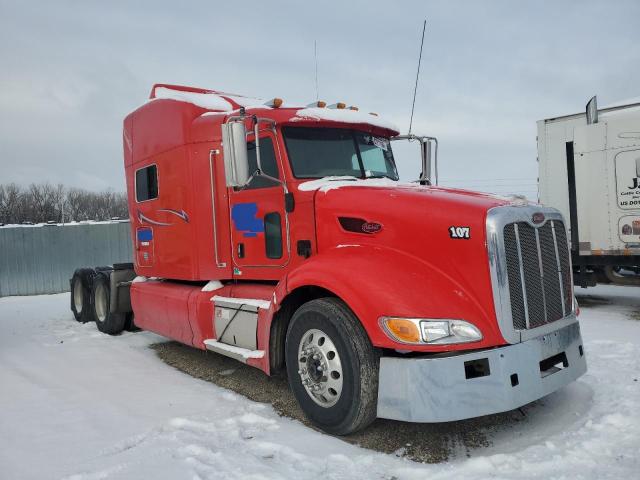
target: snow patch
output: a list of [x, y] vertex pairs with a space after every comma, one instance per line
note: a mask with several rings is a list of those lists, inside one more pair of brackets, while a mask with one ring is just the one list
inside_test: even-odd
[[185, 102], [210, 110], [215, 110], [230, 111], [234, 109], [228, 101], [216, 94], [212, 93], [199, 93], [176, 90], [163, 87], [159, 87], [155, 89], [155, 99], [167, 99]]
[[240, 96], [236, 95], [221, 94], [226, 98], [245, 108], [271, 108], [264, 105], [265, 100], [260, 98]]
[[257, 299], [237, 298], [220, 296], [216, 295], [217, 296], [212, 297], [211, 301], [216, 302], [223, 302], [240, 305], [245, 305], [254, 306], [258, 308], [264, 309], [268, 309], [270, 306], [270, 302], [266, 300]]
[[337, 109], [312, 107], [298, 110], [295, 117], [291, 119], [292, 122], [312, 119], [313, 120], [323, 120], [354, 124], [367, 124], [381, 128], [391, 130], [395, 132], [399, 132], [399, 128], [394, 123], [377, 116], [353, 110], [345, 109]]
[[[635, 318], [640, 310], [637, 287], [600, 286], [578, 293], [582, 313], [580, 319], [589, 371], [576, 382], [525, 408], [526, 417], [490, 431], [490, 447], [455, 451], [450, 461], [442, 464], [420, 464], [405, 458], [410, 446], [394, 445], [395, 455], [370, 451], [306, 427], [300, 422], [279, 416], [270, 406], [256, 403], [216, 385], [190, 377], [163, 363], [147, 345], [166, 340], [147, 331], [111, 336], [98, 333], [94, 323], [78, 324], [69, 310], [69, 294], [0, 298], [0, 454], [0, 477], [12, 479], [65, 478], [151, 478], [159, 480], [189, 478], [287, 479], [354, 479], [443, 480], [452, 478], [469, 480], [500, 479], [636, 479], [640, 466], [637, 451], [640, 439], [640, 322]], [[389, 428], [425, 428], [388, 421]], [[442, 424], [445, 430], [458, 427]]]
[[361, 179], [355, 177], [345, 176], [331, 176], [305, 182], [298, 185], [299, 191], [310, 191], [317, 190], [325, 192], [343, 187], [403, 187], [418, 188], [419, 184], [397, 181], [387, 178]]
[[216, 280], [212, 280], [207, 283], [201, 290], [203, 292], [208, 292], [217, 290], [223, 287], [224, 286], [220, 281]]
[[148, 278], [144, 276], [136, 276], [132, 281], [132, 283], [143, 283], [148, 281]]

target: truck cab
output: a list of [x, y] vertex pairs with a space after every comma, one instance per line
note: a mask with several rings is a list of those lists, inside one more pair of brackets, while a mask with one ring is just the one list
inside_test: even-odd
[[[289, 105], [280, 99], [267, 101], [190, 87], [155, 85], [148, 102], [125, 118], [123, 139], [136, 278], [111, 292], [117, 298], [125, 288], [137, 326], [189, 345], [231, 357], [272, 374], [285, 370], [293, 393], [311, 422], [329, 433], [347, 434], [364, 428], [377, 417], [418, 422], [450, 421], [514, 409], [552, 392], [583, 375], [586, 365], [572, 289], [570, 257], [564, 220], [557, 211], [520, 200], [434, 186], [430, 175], [430, 137], [400, 136], [397, 128], [380, 116], [340, 104]], [[422, 176], [415, 182], [399, 181], [391, 144], [401, 138], [422, 145]]]

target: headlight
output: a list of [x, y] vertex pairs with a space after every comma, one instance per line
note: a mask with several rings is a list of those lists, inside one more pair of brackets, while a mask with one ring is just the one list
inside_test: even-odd
[[415, 319], [392, 317], [381, 317], [380, 323], [386, 334], [392, 339], [401, 343], [416, 344], [453, 344], [473, 342], [481, 340], [483, 337], [479, 329], [474, 325], [468, 322], [462, 320], [438, 319]]

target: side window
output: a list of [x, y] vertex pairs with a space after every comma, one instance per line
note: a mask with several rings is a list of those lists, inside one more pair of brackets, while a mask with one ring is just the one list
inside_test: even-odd
[[363, 135], [357, 132], [357, 136], [362, 160], [366, 175], [384, 174], [397, 175], [396, 169], [393, 160], [393, 156], [390, 143], [387, 139], [377, 137], [370, 135]]
[[282, 258], [283, 251], [281, 217], [279, 212], [273, 212], [265, 215], [264, 219], [265, 235], [265, 246], [267, 258], [274, 259]]
[[135, 181], [136, 201], [141, 202], [154, 199], [158, 197], [158, 188], [157, 165], [150, 165], [150, 166], [137, 170]]
[[[270, 137], [260, 138], [260, 151], [261, 163], [264, 173], [278, 179], [280, 178], [278, 168], [277, 161], [272, 140]], [[270, 187], [277, 186], [276, 182], [263, 177], [254, 177], [250, 183], [246, 188], [251, 189]], [[250, 173], [255, 172], [257, 168], [256, 151], [255, 142], [247, 142], [248, 151], [249, 169]]]

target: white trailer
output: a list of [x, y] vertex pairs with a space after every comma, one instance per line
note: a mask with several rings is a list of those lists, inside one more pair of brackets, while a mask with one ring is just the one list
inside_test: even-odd
[[541, 203], [559, 209], [570, 222], [569, 228], [575, 284], [583, 287], [592, 286], [599, 282], [640, 285], [640, 98], [619, 103], [598, 110], [595, 96], [589, 103], [585, 112], [537, 121], [537, 136], [539, 171], [539, 199]]

